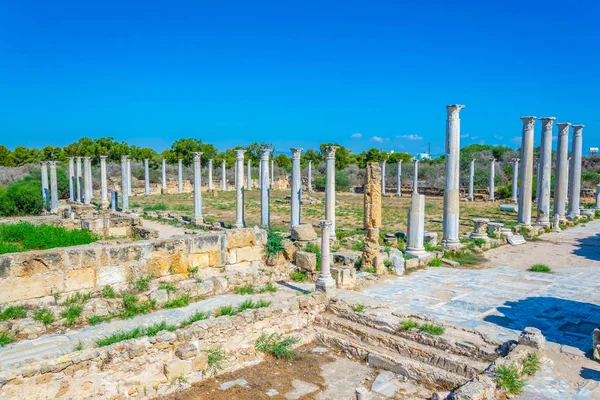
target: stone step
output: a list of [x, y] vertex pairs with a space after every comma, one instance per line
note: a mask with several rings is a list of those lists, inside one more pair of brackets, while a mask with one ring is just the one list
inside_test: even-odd
[[527, 243], [522, 235], [511, 235], [513, 236], [508, 236], [507, 239], [508, 243], [512, 245], [519, 245]]
[[421, 384], [439, 390], [450, 390], [470, 380], [462, 376], [442, 369], [401, 355], [385, 348], [382, 348], [372, 344], [362, 342], [358, 343], [356, 339], [346, 334], [330, 330], [323, 327], [316, 327], [315, 329], [317, 340], [328, 346], [337, 349], [351, 356], [367, 362], [371, 366], [397, 373]]
[[319, 325], [328, 329], [345, 335], [353, 339], [355, 343], [360, 344], [368, 343], [382, 349], [386, 349], [395, 354], [462, 376], [469, 379], [475, 377], [488, 367], [490, 363], [442, 350], [431, 345], [423, 344], [355, 322], [329, 314], [318, 319]]

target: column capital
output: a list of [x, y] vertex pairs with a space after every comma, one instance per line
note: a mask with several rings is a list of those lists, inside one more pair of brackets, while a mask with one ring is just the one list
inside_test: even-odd
[[557, 119], [554, 117], [542, 117], [538, 119], [542, 121], [542, 130], [545, 131], [552, 130], [553, 124], [553, 122]]
[[201, 159], [201, 154], [202, 156], [203, 152], [192, 152], [194, 162], [196, 161], [200, 161]]
[[472, 158], [471, 163], [474, 164], [476, 160], [474, 158], [473, 160]]
[[178, 163], [182, 163], [183, 159], [181, 158], [179, 158], [178, 161]]
[[244, 156], [245, 150], [241, 149], [237, 149], [239, 150], [234, 150], [236, 154], [236, 160], [243, 160], [244, 158]]
[[69, 157], [67, 158], [71, 161], [74, 161], [75, 159], [75, 157]]
[[101, 155], [100, 158], [100, 160], [106, 160], [108, 156], [104, 155]]
[[144, 162], [148, 162], [149, 160], [149, 158], [144, 158]]
[[571, 124], [572, 123], [566, 122], [562, 123], [559, 123], [557, 124], [558, 128], [558, 134], [561, 135], [568, 135], [569, 131], [569, 126], [570, 128]]
[[208, 159], [208, 162], [211, 163], [215, 160], [213, 159]]
[[398, 160], [397, 161], [398, 164], [402, 164], [402, 160], [400, 159]]
[[127, 161], [127, 155], [121, 155], [121, 162], [123, 163]]
[[332, 221], [330, 220], [321, 220], [318, 222], [321, 229], [324, 229], [330, 227], [332, 225]]
[[381, 162], [384, 166], [386, 164], [387, 160], [382, 160]]
[[90, 161], [91, 159], [92, 158], [88, 156], [84, 156], [83, 159], [86, 161]]
[[525, 116], [520, 118], [523, 122], [523, 129], [526, 130], [533, 130], [534, 128], [536, 117], [534, 116]]
[[222, 165], [225, 165], [226, 163], [225, 159], [222, 160]]
[[447, 105], [446, 107], [448, 116], [447, 119], [452, 120], [458, 120], [459, 118], [459, 111], [466, 107], [463, 105], [457, 104], [453, 104], [451, 105]]
[[291, 148], [292, 154], [292, 158], [295, 159], [299, 159], [301, 155], [303, 148]]
[[338, 146], [326, 146], [325, 150], [325, 154], [326, 158], [332, 159], [330, 158], [335, 158], [336, 151], [338, 148]]
[[262, 149], [260, 153], [261, 160], [269, 161], [270, 152], [273, 150], [269, 149]]
[[515, 163], [520, 161], [520, 159], [518, 158], [513, 158], [512, 161], [515, 162]]
[[51, 169], [55, 169], [57, 164], [57, 161], [48, 161], [48, 164]]
[[45, 161], [41, 161], [40, 163], [40, 167], [43, 168], [47, 168], [47, 162]]
[[573, 135], [576, 136], [580, 136], [582, 135], [582, 131], [585, 126], [583, 125], [572, 125], [573, 131]]

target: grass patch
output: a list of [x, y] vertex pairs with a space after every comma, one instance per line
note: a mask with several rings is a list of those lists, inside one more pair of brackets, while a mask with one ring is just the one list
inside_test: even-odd
[[359, 304], [355, 306], [354, 307], [354, 311], [359, 313], [363, 313], [365, 311], [365, 307], [364, 304]]
[[258, 291], [258, 293], [272, 292], [271, 293], [277, 292], [278, 288], [270, 282], [268, 282], [265, 286]]
[[306, 282], [307, 280], [307, 278], [306, 274], [300, 271], [293, 271], [291, 275], [291, 279], [296, 282]]
[[167, 291], [168, 292], [173, 292], [177, 291], [177, 289], [175, 285], [171, 283], [162, 283], [159, 285], [159, 289], [162, 289]]
[[542, 264], [534, 264], [527, 270], [533, 272], [548, 273], [552, 272], [552, 270], [548, 265]]
[[232, 306], [223, 306], [216, 309], [215, 314], [214, 312], [215, 317], [228, 316], [233, 316], [237, 314], [237, 309]]
[[409, 319], [405, 320], [402, 320], [400, 324], [400, 330], [405, 331], [410, 330], [414, 328], [417, 328], [419, 325], [416, 321]]
[[0, 224], [0, 254], [19, 251], [52, 249], [52, 248], [73, 246], [87, 244], [97, 241], [100, 237], [87, 230], [69, 230], [64, 228], [46, 224], [36, 225], [26, 222], [12, 224]]
[[206, 352], [208, 355], [208, 368], [215, 370], [219, 370], [223, 369], [222, 367], [222, 363], [226, 356], [226, 352], [222, 347], [216, 349], [206, 350]]
[[143, 291], [148, 290], [150, 281], [155, 277], [151, 274], [150, 276], [142, 277], [135, 280], [131, 282], [131, 285], [139, 291]]
[[117, 296], [117, 295], [113, 287], [109, 286], [105, 286], [102, 290], [102, 297], [105, 298], [116, 298]]
[[45, 307], [40, 309], [34, 313], [33, 317], [35, 320], [43, 322], [45, 326], [46, 325], [53, 323], [56, 319], [54, 315], [48, 308]]
[[515, 395], [521, 393], [525, 385], [525, 381], [520, 377], [518, 369], [514, 366], [501, 365], [497, 368], [496, 373], [497, 375], [495, 379], [495, 383], [503, 390], [511, 394]]
[[24, 307], [20, 306], [9, 306], [1, 311], [0, 314], [0, 321], [5, 321], [5, 320], [22, 318], [26, 317], [27, 313], [27, 311]]
[[147, 314], [156, 308], [156, 304], [155, 300], [151, 300], [146, 302], [138, 303], [139, 299], [134, 294], [124, 293], [122, 295], [123, 299], [122, 306], [123, 306], [123, 310], [119, 316], [124, 319], [128, 319], [141, 314]]
[[366, 267], [362, 269], [363, 272], [367, 272], [369, 273], [376, 274], [377, 271], [375, 267], [371, 266], [372, 267]]
[[421, 331], [437, 336], [441, 335], [446, 331], [444, 326], [433, 323], [427, 323], [421, 324], [411, 319], [406, 319], [401, 321], [400, 326], [400, 330], [405, 331], [412, 330], [410, 329], [416, 328]]
[[164, 320], [160, 323], [154, 324], [147, 327], [137, 327], [128, 331], [117, 331], [110, 335], [99, 339], [95, 342], [97, 347], [102, 347], [123, 341], [146, 336], [155, 336], [159, 332], [165, 330], [172, 332], [178, 327], [172, 325], [168, 325]]
[[527, 356], [522, 362], [523, 370], [523, 374], [528, 376], [532, 376], [536, 374], [540, 370], [541, 366], [541, 362], [540, 357], [538, 352], [534, 352]]
[[190, 301], [190, 297], [189, 292], [185, 294], [170, 300], [163, 304], [164, 309], [165, 308], [178, 308], [183, 307], [189, 305]]
[[182, 326], [188, 326], [198, 321], [204, 320], [209, 318], [211, 314], [208, 312], [196, 311], [195, 313], [181, 323]]
[[82, 313], [83, 309], [83, 305], [71, 304], [69, 307], [62, 311], [60, 315], [67, 320], [67, 325], [71, 325], [75, 324], [80, 317]]
[[3, 347], [13, 342], [14, 341], [14, 337], [7, 331], [0, 331], [0, 347]]
[[478, 238], [473, 241], [473, 242], [475, 245], [480, 247], [485, 245], [487, 242], [486, 240], [481, 238]]
[[463, 251], [446, 252], [445, 255], [448, 258], [453, 260], [457, 262], [463, 266], [474, 266], [480, 264], [484, 259], [483, 257], [477, 254], [473, 253], [469, 251]]
[[107, 322], [111, 320], [111, 316], [107, 315], [108, 316], [92, 316], [87, 318], [88, 323], [93, 326], [97, 325], [103, 322]]
[[166, 204], [164, 202], [160, 202], [153, 205], [145, 206], [143, 209], [144, 212], [159, 211], [165, 211], [168, 209]]
[[236, 287], [235, 289], [235, 293], [237, 294], [244, 295], [250, 295], [255, 293], [255, 289], [252, 284], [248, 284], [248, 285]]
[[82, 342], [80, 340], [77, 345], [73, 348], [73, 351], [79, 351], [83, 350], [84, 347]]
[[437, 257], [435, 257], [430, 261], [429, 266], [434, 267], [441, 267], [442, 263], [441, 259]]
[[364, 240], [361, 239], [361, 240], [354, 242], [351, 247], [351, 250], [358, 251], [362, 251], [364, 248]]
[[63, 303], [63, 305], [68, 306], [79, 304], [83, 304], [92, 297], [90, 293], [85, 293], [83, 294], [79, 292], [76, 292], [76, 293], [68, 297]]
[[280, 359], [294, 360], [296, 356], [296, 351], [291, 347], [298, 340], [291, 336], [284, 338], [279, 334], [274, 333], [269, 335], [263, 334], [255, 341], [255, 349], [260, 352], [272, 354], [275, 358]]

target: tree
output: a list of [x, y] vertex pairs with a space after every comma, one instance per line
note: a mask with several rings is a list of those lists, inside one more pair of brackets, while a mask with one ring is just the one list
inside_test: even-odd
[[312, 161], [314, 165], [318, 165], [322, 160], [323, 162], [323, 157], [316, 151], [312, 149], [308, 149], [305, 153], [301, 155], [301, 163], [302, 167], [305, 167], [308, 163], [308, 161]]
[[280, 168], [287, 169], [291, 168], [292, 163], [291, 159], [284, 154], [279, 154], [278, 156], [274, 157], [274, 164], [280, 167]]
[[204, 144], [201, 139], [187, 138], [175, 140], [168, 152], [163, 152], [168, 162], [173, 164], [177, 163], [179, 159], [183, 159], [183, 164], [187, 166], [191, 165], [193, 160], [192, 152], [202, 152], [203, 154], [201, 158], [203, 166], [208, 164], [208, 159], [213, 159], [217, 157], [218, 152], [215, 146], [210, 144]]
[[405, 163], [407, 163], [411, 161], [412, 160], [412, 156], [407, 153], [403, 153], [395, 152], [391, 154], [390, 153], [388, 160], [389, 163], [395, 163], [399, 161], [400, 160]]
[[273, 154], [275, 150], [274, 145], [264, 142], [261, 143], [255, 142], [245, 148], [246, 152], [245, 153], [245, 160], [250, 160], [253, 166], [258, 167], [260, 160], [260, 155], [262, 150], [267, 149], [271, 149]]
[[350, 157], [351, 151], [340, 145], [336, 143], [322, 143], [320, 146], [320, 151], [323, 158], [325, 157], [325, 150], [327, 146], [337, 146], [336, 155], [335, 153], [336, 162], [335, 162], [337, 170], [342, 170], [347, 167], [350, 163]]
[[0, 145], [0, 166], [15, 166], [15, 161], [13, 156], [10, 150], [7, 149], [4, 145]]
[[12, 155], [16, 166], [20, 166], [25, 164], [32, 163], [39, 161], [38, 154], [39, 156], [39, 150], [35, 149], [29, 149], [23, 146], [17, 146], [14, 151]]

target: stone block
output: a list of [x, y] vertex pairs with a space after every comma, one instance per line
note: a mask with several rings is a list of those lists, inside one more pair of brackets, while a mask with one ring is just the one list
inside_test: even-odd
[[235, 262], [231, 262], [232, 264], [244, 262], [254, 261], [258, 261], [262, 260], [263, 256], [263, 248], [260, 246], [247, 246], [249, 247], [244, 247], [233, 249], [230, 254], [235, 252]]
[[169, 300], [168, 291], [165, 289], [159, 289], [152, 291], [150, 294], [150, 300], [154, 300], [158, 303], [157, 304], [161, 305], [165, 303]]
[[104, 286], [116, 284], [123, 283], [127, 282], [128, 278], [128, 269], [122, 265], [108, 265], [108, 266], [97, 267], [96, 284], [99, 286]]
[[405, 261], [402, 253], [399, 249], [391, 248], [389, 254], [389, 258], [390, 262], [389, 266], [393, 273], [397, 275], [403, 275], [405, 271]]
[[186, 360], [173, 359], [167, 362], [164, 367], [164, 372], [167, 377], [169, 381], [182, 376], [186, 376], [191, 373], [192, 369], [192, 361]]
[[292, 241], [288, 239], [286, 239], [282, 241], [283, 249], [284, 249], [283, 253], [285, 258], [290, 261], [294, 262], [297, 250]]
[[334, 263], [339, 264], [350, 266], [354, 266], [356, 262], [356, 260], [362, 255], [358, 252], [346, 251], [341, 251], [333, 253], [333, 259]]
[[356, 284], [356, 271], [354, 267], [346, 268], [342, 268], [332, 267], [331, 272], [332, 276], [335, 281], [338, 288], [343, 288], [348, 289], [353, 288]]
[[95, 269], [90, 267], [76, 270], [66, 271], [66, 277], [65, 287], [70, 291], [74, 291], [84, 289], [92, 288], [96, 286], [96, 273]]
[[197, 355], [198, 351], [198, 350], [194, 344], [188, 342], [178, 347], [175, 351], [175, 355], [179, 358], [183, 360], [186, 360], [191, 358]]
[[9, 276], [11, 268], [12, 268], [13, 257], [9, 255], [3, 255], [1, 256], [0, 257], [0, 278], [5, 278]]
[[250, 247], [256, 245], [256, 236], [253, 228], [240, 228], [238, 229], [232, 229], [226, 231], [226, 245], [229, 250], [236, 248]]
[[429, 243], [432, 246], [437, 246], [438, 244], [438, 233], [436, 232], [424, 232], [424, 241], [425, 243]]
[[546, 344], [546, 340], [545, 338], [539, 329], [532, 327], [526, 327], [521, 333], [517, 342], [522, 345], [533, 347], [537, 349], [541, 350], [545, 349]]
[[593, 359], [600, 362], [600, 328], [596, 328], [594, 331], [593, 336]]
[[208, 354], [205, 352], [200, 352], [196, 357], [192, 359], [192, 369], [194, 372], [203, 371], [207, 369], [208, 367]]
[[190, 264], [192, 267], [196, 267], [203, 268], [207, 267], [210, 265], [209, 258], [209, 254], [207, 253], [198, 253], [194, 254], [190, 254]]
[[316, 254], [308, 252], [302, 251], [298, 251], [296, 254], [296, 264], [301, 270], [313, 272], [317, 270], [317, 265]]
[[480, 375], [456, 389], [452, 394], [452, 400], [485, 400], [494, 398], [496, 391], [496, 383], [489, 377], [484, 375]]
[[301, 224], [291, 228], [291, 239], [295, 241], [303, 241], [303, 242], [315, 240], [317, 239], [317, 235], [312, 225], [310, 224]]
[[36, 337], [46, 331], [46, 328], [43, 322], [35, 320], [32, 318], [24, 318], [18, 320], [11, 328], [12, 333], [21, 337]]

